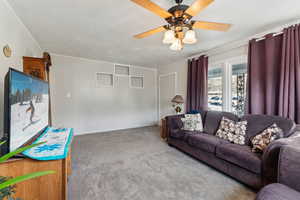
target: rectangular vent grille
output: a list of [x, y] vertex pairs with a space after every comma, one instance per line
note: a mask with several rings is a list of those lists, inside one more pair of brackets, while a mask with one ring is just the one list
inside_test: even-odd
[[116, 64], [115, 67], [115, 73], [116, 75], [120, 75], [129, 76], [129, 66]]
[[132, 89], [133, 88], [144, 88], [144, 79], [145, 78], [141, 77], [132, 76], [130, 79]]
[[99, 87], [113, 87], [113, 74], [105, 73], [96, 73], [96, 86]]

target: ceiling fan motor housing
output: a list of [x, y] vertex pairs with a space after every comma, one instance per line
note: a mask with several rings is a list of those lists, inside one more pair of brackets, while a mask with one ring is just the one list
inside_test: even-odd
[[181, 5], [176, 5], [170, 8], [168, 11], [169, 12], [172, 14], [173, 14], [177, 11], [183, 11], [183, 12], [189, 8], [189, 6], [188, 5], [180, 4]]
[[171, 26], [187, 26], [190, 19], [190, 17], [189, 16], [185, 16], [185, 14], [184, 12], [190, 7], [188, 6], [183, 4], [179, 4], [177, 5], [172, 7], [167, 11], [173, 15], [174, 16], [166, 19], [166, 20], [170, 25]]

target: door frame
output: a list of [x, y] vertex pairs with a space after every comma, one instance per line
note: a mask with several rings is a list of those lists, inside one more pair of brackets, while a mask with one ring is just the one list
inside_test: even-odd
[[177, 72], [170, 72], [172, 73], [163, 74], [159, 75], [158, 82], [158, 115], [159, 123], [160, 125], [161, 117], [160, 119], [161, 115], [161, 108], [160, 110], [161, 102], [160, 104], [161, 97], [160, 93], [161, 89], [161, 78], [164, 77], [168, 76], [175, 75], [174, 86], [175, 86], [175, 90], [174, 94], [175, 92], [174, 97], [177, 93]]

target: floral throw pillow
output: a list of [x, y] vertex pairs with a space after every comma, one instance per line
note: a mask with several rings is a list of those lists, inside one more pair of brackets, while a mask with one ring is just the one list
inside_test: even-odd
[[278, 127], [276, 123], [273, 124], [267, 128], [262, 132], [251, 139], [252, 147], [252, 152], [261, 153], [262, 153], [271, 142], [275, 140], [283, 137], [283, 133], [282, 129]]
[[192, 119], [182, 118], [181, 119], [183, 123], [183, 128], [181, 129], [189, 131], [194, 131], [194, 124]]
[[186, 113], [185, 118], [181, 118], [182, 121], [184, 125], [183, 128], [183, 130], [192, 131], [201, 131], [201, 132], [203, 131], [203, 127], [201, 115], [199, 114], [187, 114]]
[[245, 145], [246, 132], [247, 126], [247, 121], [239, 121], [237, 122], [229, 119], [223, 116], [216, 134], [216, 136], [225, 140], [227, 140], [231, 142], [236, 144]]

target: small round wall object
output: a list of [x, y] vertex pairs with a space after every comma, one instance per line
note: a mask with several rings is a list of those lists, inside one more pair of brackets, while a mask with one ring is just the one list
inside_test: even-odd
[[3, 54], [6, 55], [4, 56], [8, 58], [11, 57], [12, 53], [12, 51], [10, 47], [8, 46], [10, 45], [5, 45], [3, 48]]

